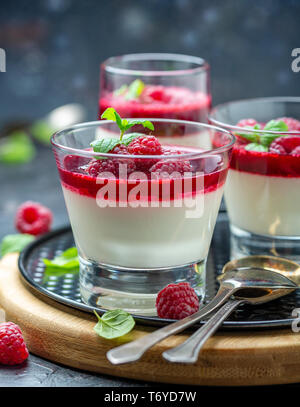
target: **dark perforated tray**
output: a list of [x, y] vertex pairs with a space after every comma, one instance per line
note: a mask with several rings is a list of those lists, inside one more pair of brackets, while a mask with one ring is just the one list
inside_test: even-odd
[[[74, 245], [73, 235], [69, 226], [50, 233], [30, 244], [21, 254], [19, 260], [19, 267], [22, 276], [29, 285], [42, 294], [68, 306], [88, 312], [93, 312], [93, 308], [85, 304], [81, 301], [79, 289], [79, 275], [72, 273], [61, 275], [52, 275], [45, 280], [45, 268], [42, 259], [46, 257], [51, 259], [62, 251]], [[296, 290], [296, 292], [269, 303], [254, 307], [245, 305], [236, 310], [223, 324], [223, 328], [236, 329], [268, 328], [281, 327], [291, 327], [292, 320], [292, 311], [296, 308], [300, 308], [300, 290]], [[215, 295], [218, 287], [216, 277], [221, 271], [224, 264], [229, 261], [230, 253], [230, 237], [227, 217], [225, 213], [220, 213], [216, 226], [208, 258], [207, 273], [206, 302]], [[158, 326], [172, 321], [156, 317], [142, 316], [135, 316], [136, 321], [145, 324]], [[106, 310], [97, 309], [101, 314]]]

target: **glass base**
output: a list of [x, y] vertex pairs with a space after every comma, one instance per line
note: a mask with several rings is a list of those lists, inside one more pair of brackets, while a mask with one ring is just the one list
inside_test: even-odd
[[291, 260], [300, 263], [300, 237], [277, 236], [259, 235], [250, 232], [239, 228], [233, 225], [230, 225], [231, 235], [231, 259], [239, 258], [244, 256], [255, 255], [270, 255], [289, 258]]
[[90, 306], [108, 309], [113, 309], [120, 308], [130, 313], [139, 315], [152, 316], [156, 315], [155, 303], [157, 294], [162, 288], [171, 283], [188, 282], [195, 290], [201, 302], [203, 301], [205, 293], [205, 277], [206, 259], [193, 264], [169, 268], [155, 269], [132, 269], [116, 267], [92, 262], [79, 257], [80, 265], [80, 288], [82, 300]]

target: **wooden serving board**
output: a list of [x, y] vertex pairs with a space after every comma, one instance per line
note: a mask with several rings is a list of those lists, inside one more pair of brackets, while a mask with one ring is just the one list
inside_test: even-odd
[[291, 329], [241, 332], [220, 332], [207, 342], [196, 364], [170, 364], [160, 356], [163, 351], [180, 343], [188, 337], [186, 333], [170, 337], [149, 350], [139, 362], [117, 366], [112, 366], [106, 358], [106, 352], [113, 347], [145, 335], [155, 328], [137, 325], [133, 331], [120, 339], [108, 341], [99, 337], [93, 330], [96, 320], [92, 315], [72, 309], [32, 292], [23, 282], [17, 267], [17, 254], [6, 255], [0, 264], [0, 305], [5, 312], [7, 321], [13, 321], [21, 327], [30, 352], [50, 360], [76, 368], [94, 372], [135, 379], [165, 383], [224, 386], [261, 385], [293, 383], [300, 381], [300, 334], [293, 333]]

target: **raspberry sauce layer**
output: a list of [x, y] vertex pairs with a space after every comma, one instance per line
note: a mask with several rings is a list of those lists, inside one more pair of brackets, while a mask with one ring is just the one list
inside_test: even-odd
[[238, 145], [233, 148], [230, 164], [230, 168], [239, 171], [271, 176], [290, 177], [300, 177], [300, 155], [284, 155], [267, 152], [248, 151], [242, 146]]
[[157, 86], [151, 85], [146, 85], [144, 91], [137, 100], [126, 100], [124, 96], [116, 96], [110, 92], [103, 94], [99, 101], [99, 109], [100, 115], [109, 107], [115, 108], [122, 117], [144, 118], [163, 118], [193, 121], [207, 122], [207, 116], [211, 106], [211, 96], [200, 92], [194, 92], [186, 88]]
[[[163, 201], [164, 199], [166, 188], [169, 188], [170, 192], [168, 196], [168, 200], [172, 200], [195, 196], [200, 193], [209, 193], [223, 186], [227, 173], [227, 168], [215, 168], [215, 160], [207, 158], [208, 162], [205, 163], [205, 168], [211, 168], [211, 172], [205, 174], [205, 170], [201, 173], [190, 177], [182, 177], [179, 179], [132, 179], [132, 175], [129, 179], [104, 179], [99, 181], [99, 177], [97, 178], [90, 176], [82, 171], [78, 170], [64, 168], [57, 162], [61, 181], [64, 187], [80, 195], [96, 198], [98, 191], [109, 182], [115, 188], [116, 194], [116, 201], [122, 200], [119, 195], [124, 193], [124, 189], [128, 197], [131, 191], [139, 185], [143, 184], [148, 192], [145, 197], [148, 201]], [[74, 156], [72, 157], [79, 162], [83, 158]]]

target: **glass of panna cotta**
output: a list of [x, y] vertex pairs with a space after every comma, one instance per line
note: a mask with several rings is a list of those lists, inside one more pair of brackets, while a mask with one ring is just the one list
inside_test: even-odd
[[[155, 315], [155, 297], [166, 284], [186, 281], [195, 289], [201, 300], [205, 292], [205, 264], [221, 200], [229, 164], [229, 157], [235, 138], [228, 131], [205, 124], [163, 119], [151, 119], [152, 130], [142, 126], [135, 127], [121, 137], [116, 122], [105, 120], [80, 124], [57, 133], [51, 138], [64, 196], [80, 260], [80, 286], [83, 301], [93, 306], [108, 309], [121, 308], [135, 314]], [[170, 143], [174, 136], [189, 140], [187, 146]], [[196, 146], [192, 148], [190, 140], [197, 133]], [[207, 135], [209, 131], [211, 144], [207, 149]], [[216, 133], [218, 137], [218, 147], [213, 147]], [[199, 137], [203, 132], [203, 148], [199, 142]], [[161, 137], [156, 137], [156, 127], [160, 130]], [[97, 147], [110, 145], [105, 150]]]
[[300, 109], [300, 97], [278, 97], [276, 98], [262, 98], [229, 102], [214, 108], [211, 115], [211, 122], [229, 130], [235, 134], [237, 141], [233, 149], [225, 192], [225, 199], [231, 225], [232, 239], [232, 257], [257, 254], [270, 254], [288, 257], [300, 261]]
[[[202, 122], [207, 123], [207, 119], [211, 106], [210, 77], [210, 71], [208, 63], [203, 59], [198, 57], [174, 54], [153, 53], [145, 54], [134, 54], [108, 58], [101, 66], [99, 108], [99, 118], [108, 106], [115, 108], [121, 116], [132, 118], [164, 118]], [[160, 133], [160, 127], [157, 123], [156, 134]], [[203, 133], [198, 144], [203, 145]], [[195, 142], [194, 136], [191, 142], [192, 147]], [[181, 138], [176, 143], [181, 144]], [[184, 140], [187, 145], [188, 140]]]

